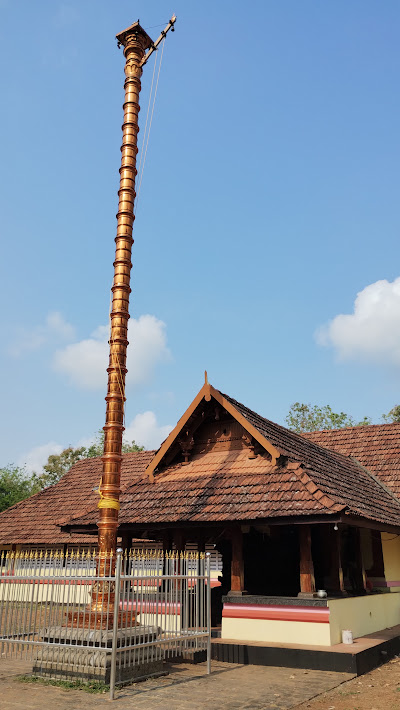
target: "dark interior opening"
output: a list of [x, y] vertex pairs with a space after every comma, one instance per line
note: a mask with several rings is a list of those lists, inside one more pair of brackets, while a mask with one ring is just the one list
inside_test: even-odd
[[300, 589], [299, 552], [298, 534], [295, 526], [272, 526], [261, 531], [251, 527], [249, 533], [244, 535], [244, 576], [245, 588], [248, 594], [272, 596], [297, 596]]

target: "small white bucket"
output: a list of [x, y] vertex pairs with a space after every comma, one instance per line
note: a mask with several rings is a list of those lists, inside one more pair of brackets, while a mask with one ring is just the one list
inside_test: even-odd
[[342, 630], [342, 643], [345, 644], [353, 644], [353, 634], [351, 630]]

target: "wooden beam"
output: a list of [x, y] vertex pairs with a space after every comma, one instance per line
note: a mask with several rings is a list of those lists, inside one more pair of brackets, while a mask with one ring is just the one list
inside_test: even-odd
[[232, 557], [231, 568], [231, 588], [230, 593], [240, 594], [241, 595], [244, 590], [244, 571], [243, 548], [243, 534], [239, 526], [235, 526], [231, 532]]
[[[200, 524], [203, 528], [223, 529], [230, 523], [240, 523], [248, 525], [259, 525], [264, 523], [271, 526], [293, 525], [300, 526], [304, 525], [304, 515], [299, 516], [281, 516], [273, 518], [262, 518], [235, 520], [203, 521], [189, 520], [181, 522], [185, 529], [198, 528]], [[325, 524], [329, 525], [340, 524], [351, 525], [394, 534], [400, 534], [400, 527], [340, 514], [320, 514], [307, 516], [307, 524], [314, 525]], [[153, 523], [125, 523], [119, 527], [119, 534], [126, 530], [130, 531], [134, 537], [138, 537], [144, 530], [149, 537], [149, 532], [167, 528], [171, 529], [176, 525], [175, 521], [170, 523], [164, 521]], [[81, 523], [77, 526], [69, 522], [57, 525], [61, 531], [74, 534], [97, 535], [97, 527], [95, 522], [85, 525]]]
[[307, 523], [299, 527], [300, 557], [300, 595], [312, 595], [316, 592], [315, 585], [314, 568], [312, 559], [311, 538], [311, 527]]

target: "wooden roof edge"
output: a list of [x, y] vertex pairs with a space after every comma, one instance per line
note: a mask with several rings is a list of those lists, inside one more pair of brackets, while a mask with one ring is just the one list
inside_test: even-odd
[[210, 385], [206, 382], [202, 387], [192, 402], [179, 420], [174, 428], [167, 437], [149, 464], [145, 471], [148, 477], [150, 482], [154, 482], [154, 472], [176, 438], [190, 417], [203, 399], [204, 397], [208, 401], [210, 401]]
[[145, 471], [148, 477], [150, 482], [154, 482], [154, 473], [157, 468], [170, 447], [178, 436], [188, 420], [203, 399], [208, 402], [213, 398], [240, 423], [246, 431], [271, 455], [273, 465], [276, 465], [277, 460], [283, 454], [256, 429], [224, 396], [209, 383], [206, 375], [206, 381], [192, 402], [179, 420], [177, 424], [165, 440]]
[[[308, 512], [307, 513], [273, 517], [257, 518], [240, 518], [229, 520], [224, 519], [215, 521], [184, 520], [168, 522], [164, 521], [140, 523], [123, 523], [118, 527], [119, 532], [128, 531], [138, 535], [142, 530], [153, 531], [164, 529], [184, 528], [188, 530], [201, 527], [212, 528], [218, 528], [241, 524], [246, 525], [254, 525], [267, 524], [272, 527], [280, 525], [325, 524], [340, 524], [372, 529], [383, 532], [400, 534], [400, 525], [369, 519], [362, 515], [358, 515], [346, 510], [344, 505], [342, 510], [326, 510], [322, 513]], [[85, 534], [89, 536], [96, 534], [97, 528], [94, 523], [86, 525], [81, 524], [79, 528], [73, 528], [70, 533], [77, 536]], [[66, 532], [66, 528], [62, 528], [62, 532]]]

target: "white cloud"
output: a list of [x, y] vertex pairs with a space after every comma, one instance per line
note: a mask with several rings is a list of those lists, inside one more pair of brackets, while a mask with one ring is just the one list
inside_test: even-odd
[[100, 385], [104, 386], [106, 381], [106, 372], [108, 352], [107, 338], [100, 338], [95, 331], [92, 337], [66, 346], [66, 347], [55, 352], [53, 360], [54, 370], [67, 374], [71, 382], [77, 386], [84, 389], [97, 389]]
[[74, 338], [75, 334], [75, 330], [73, 326], [67, 322], [59, 312], [50, 312], [46, 319], [46, 327], [48, 332], [56, 334], [66, 339], [70, 339]]
[[[72, 383], [81, 389], [92, 389], [105, 388], [107, 379], [106, 369], [108, 364], [108, 340], [109, 330], [108, 326], [100, 326], [92, 333], [90, 338], [69, 345], [55, 353], [53, 363], [55, 369], [67, 375]], [[131, 319], [129, 323], [129, 336], [130, 343], [128, 350], [126, 384], [135, 386], [146, 383], [151, 379], [155, 368], [158, 363], [169, 359], [170, 355], [166, 342], [166, 327], [164, 323], [152, 315], [144, 315], [136, 319]]]
[[173, 427], [169, 425], [159, 426], [157, 422], [156, 415], [151, 411], [147, 411], [143, 413], [137, 414], [130, 424], [126, 428], [124, 435], [124, 440], [129, 442], [133, 440], [139, 445], [143, 446], [147, 449], [157, 449], [171, 431]]
[[60, 338], [65, 340], [72, 339], [75, 334], [75, 328], [65, 320], [60, 312], [49, 312], [43, 325], [39, 325], [32, 328], [18, 327], [14, 336], [13, 343], [9, 351], [13, 356], [21, 356], [23, 353], [39, 349], [46, 344], [53, 341], [58, 341]]
[[315, 335], [317, 343], [324, 346], [331, 346], [335, 348], [340, 360], [362, 360], [376, 363], [400, 366], [400, 276], [392, 282], [381, 280], [369, 285], [359, 292], [355, 300], [353, 314], [338, 314], [334, 319], [317, 330]]
[[18, 461], [18, 465], [25, 468], [29, 473], [41, 471], [44, 464], [46, 464], [48, 457], [53, 454], [60, 454], [64, 448], [55, 442], [49, 442], [43, 445], [32, 448], [31, 450], [21, 456]]
[[[159, 426], [155, 414], [152, 410], [137, 414], [126, 428], [124, 434], [124, 441], [130, 443], [133, 439], [138, 445], [146, 447], [144, 449], [157, 449], [173, 428], [171, 425]], [[34, 447], [26, 453], [21, 455], [17, 461], [17, 465], [26, 469], [29, 474], [34, 471], [38, 473], [42, 471], [43, 466], [47, 463], [48, 457], [53, 454], [59, 455], [66, 447], [61, 445], [53, 441], [48, 442], [48, 443]], [[92, 437], [82, 438], [77, 442], [75, 448], [83, 446], [87, 447], [94, 443], [96, 437]]]

